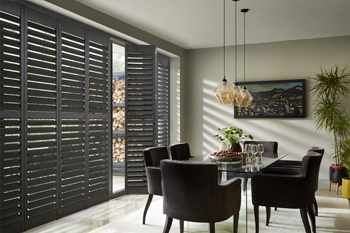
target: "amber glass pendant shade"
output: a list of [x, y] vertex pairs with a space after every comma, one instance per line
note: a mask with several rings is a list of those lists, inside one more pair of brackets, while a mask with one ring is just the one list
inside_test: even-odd
[[243, 100], [240, 105], [240, 106], [245, 108], [248, 107], [251, 102], [252, 102], [253, 98], [249, 90], [244, 87], [243, 86], [242, 90], [245, 94], [245, 96]]
[[234, 90], [231, 84], [225, 79], [223, 79], [218, 85], [214, 92], [215, 96], [220, 103], [221, 104], [232, 104], [232, 102], [234, 95]]
[[243, 92], [241, 87], [236, 83], [233, 85], [235, 96], [234, 94], [233, 100], [231, 104], [234, 106], [240, 106], [241, 103], [245, 97], [245, 93]]

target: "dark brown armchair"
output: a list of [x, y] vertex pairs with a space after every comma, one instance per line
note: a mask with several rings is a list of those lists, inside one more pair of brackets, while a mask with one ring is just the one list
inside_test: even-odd
[[266, 225], [268, 225], [271, 213], [271, 206], [285, 208], [295, 208], [300, 209], [300, 211], [304, 227], [307, 233], [311, 233], [307, 215], [308, 212], [311, 220], [314, 232], [316, 231], [315, 222], [315, 217], [312, 206], [315, 200], [315, 185], [317, 181], [322, 155], [313, 153], [315, 155], [308, 155], [304, 156], [301, 165], [300, 174], [296, 175], [265, 174], [255, 174], [252, 178], [252, 202], [254, 206], [254, 210], [256, 229], [256, 233], [259, 233], [259, 206], [265, 206], [267, 210]]
[[[300, 174], [302, 161], [294, 160], [280, 160], [275, 163], [262, 171], [262, 173], [267, 174], [273, 174], [296, 175]], [[324, 152], [324, 148], [318, 147], [313, 146], [308, 150], [307, 155], [310, 155], [321, 154], [321, 159], [323, 158]], [[315, 213], [315, 216], [318, 216], [318, 207], [316, 199], [315, 200], [314, 205], [313, 205]], [[318, 175], [317, 178], [315, 185], [315, 193], [318, 189]], [[277, 210], [277, 208], [274, 209]]]
[[190, 151], [189, 144], [187, 143], [176, 143], [178, 144], [173, 144], [169, 146], [170, 153], [172, 161], [173, 160], [187, 160], [193, 156], [190, 155]]
[[143, 151], [145, 167], [146, 170], [148, 189], [149, 194], [148, 199], [144, 210], [143, 217], [143, 224], [145, 224], [146, 215], [149, 207], [152, 201], [154, 195], [162, 196], [161, 179], [160, 161], [164, 159], [169, 159], [167, 147], [150, 147], [152, 148], [148, 148]]
[[173, 218], [180, 220], [180, 226], [182, 221], [201, 222], [205, 222], [209, 223], [210, 233], [215, 233], [215, 222], [223, 221], [234, 215], [234, 232], [237, 233], [238, 225], [239, 213], [241, 202], [241, 180], [237, 177], [221, 184], [217, 184], [217, 180], [218, 168], [216, 164], [212, 163], [190, 163], [166, 160], [161, 160], [163, 202], [163, 211], [166, 216], [166, 222], [163, 233], [168, 233], [171, 227]]

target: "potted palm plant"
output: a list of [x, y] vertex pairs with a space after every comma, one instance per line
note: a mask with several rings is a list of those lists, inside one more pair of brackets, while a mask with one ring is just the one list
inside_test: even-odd
[[342, 191], [342, 195], [345, 199], [346, 198], [350, 199], [350, 139], [348, 139], [341, 142], [339, 150], [341, 152], [337, 155], [335, 157], [340, 159], [341, 163], [341, 164], [347, 171], [347, 177], [342, 177], [342, 187], [343, 185]]
[[223, 128], [218, 128], [222, 135], [218, 134], [212, 136], [223, 142], [226, 142], [229, 146], [229, 150], [236, 152], [242, 152], [242, 148], [241, 148], [240, 144], [243, 143], [243, 140], [248, 139], [253, 140], [254, 138], [253, 136], [248, 134], [244, 135], [242, 129], [235, 127], [227, 127]]
[[[314, 106], [312, 110], [312, 114], [315, 124], [317, 130], [325, 130], [333, 136], [333, 146], [334, 150], [333, 155], [337, 155], [340, 154], [340, 146], [344, 140], [350, 136], [350, 129], [349, 125], [350, 119], [343, 101], [349, 96], [350, 92], [349, 83], [350, 85], [350, 73], [345, 72], [346, 68], [340, 69], [337, 64], [334, 69], [332, 68], [329, 70], [321, 68], [320, 73], [311, 78], [312, 84], [311, 92], [315, 100]], [[330, 182], [342, 184], [342, 178], [345, 174], [344, 169], [341, 165], [341, 160], [340, 156], [334, 156], [334, 163], [330, 168]]]

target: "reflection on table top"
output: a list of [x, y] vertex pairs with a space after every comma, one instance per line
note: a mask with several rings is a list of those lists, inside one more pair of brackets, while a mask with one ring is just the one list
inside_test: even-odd
[[[289, 154], [286, 152], [264, 152], [261, 159], [261, 163], [256, 163], [254, 162], [249, 164], [243, 165], [242, 162], [214, 162], [218, 165], [218, 169], [224, 171], [232, 171], [240, 173], [256, 173], [269, 166], [275, 162], [283, 158]], [[187, 161], [188, 162], [192, 163], [201, 162], [211, 162], [210, 157], [209, 159], [210, 154], [204, 154], [206, 155], [198, 156], [194, 156]]]

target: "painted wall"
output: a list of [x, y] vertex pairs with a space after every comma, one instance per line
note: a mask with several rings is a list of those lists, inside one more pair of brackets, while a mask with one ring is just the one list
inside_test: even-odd
[[[220, 142], [211, 136], [218, 133], [217, 128], [232, 126], [242, 128], [245, 133], [252, 134], [256, 140], [271, 140], [278, 141], [280, 151], [286, 151], [290, 153], [285, 159], [300, 160], [311, 146], [318, 146], [326, 148], [321, 166], [320, 179], [328, 179], [328, 168], [332, 161], [330, 156], [332, 152], [332, 137], [324, 132], [316, 132], [311, 115], [312, 99], [308, 90], [310, 86], [310, 77], [319, 72], [319, 67], [330, 68], [337, 64], [341, 67], [348, 65], [347, 71], [350, 72], [350, 36], [316, 39], [246, 45], [246, 81], [284, 80], [289, 79], [306, 79], [307, 97], [307, 117], [300, 119], [233, 119], [233, 107], [229, 105], [220, 105], [213, 95], [214, 90], [223, 77], [223, 48], [188, 50], [186, 60], [186, 114], [185, 118], [186, 126], [185, 138], [191, 147], [191, 154], [195, 155], [217, 151], [219, 146]], [[226, 80], [234, 82], [234, 47], [226, 47]], [[243, 82], [243, 46], [238, 46], [237, 53], [237, 76], [238, 82]]]

